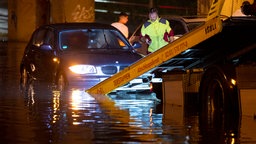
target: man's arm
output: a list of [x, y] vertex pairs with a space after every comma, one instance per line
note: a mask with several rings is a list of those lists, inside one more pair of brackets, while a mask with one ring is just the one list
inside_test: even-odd
[[164, 36], [164, 40], [167, 42], [169, 42], [169, 43], [174, 41], [174, 31], [172, 29], [168, 32], [165, 32]]
[[174, 32], [172, 28], [170, 26], [169, 21], [165, 19], [166, 32], [164, 34], [164, 39], [166, 42], [170, 42], [169, 43], [174, 41]]

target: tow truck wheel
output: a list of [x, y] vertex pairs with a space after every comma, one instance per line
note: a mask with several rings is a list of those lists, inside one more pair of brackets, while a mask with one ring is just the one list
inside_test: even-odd
[[231, 83], [232, 76], [232, 72], [233, 74], [232, 68], [230, 68], [226, 67], [228, 71], [224, 71], [226, 70], [219, 67], [215, 66], [206, 70], [202, 78], [200, 85], [199, 93], [200, 115], [199, 113], [201, 126], [205, 126], [213, 128], [214, 127], [219, 127], [224, 126], [225, 128], [230, 127], [229, 124], [225, 125], [223, 125], [223, 121], [229, 121], [231, 117], [233, 119], [235, 116], [237, 119], [240, 114], [239, 99], [238, 101], [237, 86]]

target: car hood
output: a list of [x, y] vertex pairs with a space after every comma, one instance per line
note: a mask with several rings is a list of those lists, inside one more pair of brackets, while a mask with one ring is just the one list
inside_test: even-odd
[[60, 57], [60, 62], [68, 66], [76, 64], [81, 64], [100, 65], [114, 65], [127, 66], [142, 58], [142, 56], [138, 54], [131, 51], [123, 50], [114, 50], [116, 51], [110, 50], [106, 50], [104, 51], [100, 50], [97, 50], [93, 51], [75, 51], [69, 52], [67, 51], [62, 53]]

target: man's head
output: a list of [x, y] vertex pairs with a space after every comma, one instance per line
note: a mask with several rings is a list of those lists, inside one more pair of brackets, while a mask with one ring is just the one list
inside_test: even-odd
[[149, 11], [149, 19], [152, 21], [154, 21], [158, 19], [158, 10], [155, 8], [151, 8]]
[[125, 24], [128, 22], [128, 14], [124, 13], [126, 12], [121, 12], [119, 15], [119, 22]]

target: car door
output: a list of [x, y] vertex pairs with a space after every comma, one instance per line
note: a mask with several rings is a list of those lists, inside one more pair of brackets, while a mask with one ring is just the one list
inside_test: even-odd
[[[129, 41], [132, 45], [134, 42], [140, 42], [141, 40], [140, 41], [141, 35], [141, 28], [142, 24], [137, 27], [137, 28], [134, 32], [129, 39]], [[137, 52], [144, 55], [148, 55], [147, 54], [148, 45], [145, 43], [141, 43], [141, 48], [136, 49]]]
[[53, 60], [56, 54], [55, 47], [54, 48], [55, 44], [54, 33], [50, 29], [44, 28], [40, 28], [42, 29], [37, 30], [33, 36], [33, 38], [29, 47], [30, 47], [28, 53], [27, 52], [27, 57], [29, 57], [29, 70], [32, 75], [34, 79], [50, 81], [52, 80], [53, 72], [54, 74], [54, 70], [53, 68], [55, 64]]

